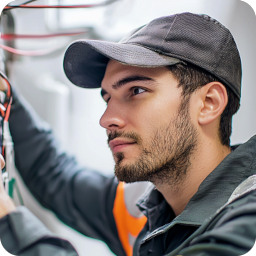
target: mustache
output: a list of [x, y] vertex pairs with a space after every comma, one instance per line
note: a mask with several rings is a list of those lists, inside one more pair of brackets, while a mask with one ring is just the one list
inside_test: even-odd
[[118, 131], [115, 131], [111, 132], [108, 136], [107, 144], [108, 142], [108, 145], [110, 141], [115, 139], [116, 138], [120, 137], [122, 138], [126, 138], [133, 139], [135, 143], [140, 144], [141, 140], [140, 136], [134, 132], [128, 132]]

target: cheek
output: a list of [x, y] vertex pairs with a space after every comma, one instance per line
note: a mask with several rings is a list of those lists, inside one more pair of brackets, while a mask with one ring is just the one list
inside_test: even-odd
[[191, 123], [195, 126], [193, 127], [197, 127], [199, 126], [198, 117], [199, 119], [200, 110], [202, 105], [201, 101], [198, 100], [197, 95], [196, 93], [193, 93], [190, 98], [189, 101], [189, 112]]
[[173, 95], [168, 95], [164, 97], [160, 95], [159, 96], [149, 100], [145, 101], [141, 104], [134, 105], [129, 111], [127, 116], [127, 120], [129, 125], [129, 129], [134, 129], [134, 133], [135, 132], [139, 133], [142, 138], [144, 137], [153, 136], [153, 133], [160, 129], [169, 125], [171, 121], [177, 116], [178, 109], [180, 105], [179, 99]]
[[166, 93], [158, 96], [151, 106], [150, 116], [152, 116], [155, 121], [156, 124], [169, 125], [170, 121], [177, 116], [181, 101], [180, 100], [180, 95], [175, 92], [171, 94], [169, 91]]
[[134, 109], [130, 115], [128, 115], [128, 125], [132, 127], [129, 128], [134, 129], [134, 132], [138, 132], [142, 138], [144, 134], [148, 132], [154, 127], [156, 122], [157, 122], [157, 111], [155, 111], [154, 106], [151, 105], [153, 104], [145, 104], [138, 106], [135, 108]]

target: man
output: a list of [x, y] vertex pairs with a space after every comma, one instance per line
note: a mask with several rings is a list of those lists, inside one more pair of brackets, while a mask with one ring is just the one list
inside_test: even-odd
[[[102, 88], [101, 94], [108, 106], [99, 123], [107, 130], [109, 144], [115, 160], [115, 174], [118, 179], [127, 183], [120, 183], [113, 177], [105, 177], [99, 173], [78, 167], [74, 160], [58, 150], [54, 139], [48, 129], [43, 126], [15, 95], [10, 123], [12, 136], [15, 144], [16, 164], [24, 180], [36, 198], [46, 207], [54, 212], [65, 223], [84, 234], [104, 241], [116, 255], [241, 255], [250, 250], [256, 238], [256, 220], [255, 161], [256, 141], [255, 137], [239, 147], [230, 147], [231, 122], [232, 116], [238, 110], [241, 88], [241, 64], [238, 50], [231, 34], [223, 25], [208, 16], [183, 13], [154, 20], [131, 35], [120, 43], [84, 40], [75, 42], [67, 49], [64, 61], [64, 70], [70, 81], [79, 86], [87, 88]], [[24, 208], [15, 209], [6, 207], [5, 213], [0, 214], [0, 233], [3, 245], [13, 254], [28, 255], [76, 255], [74, 250], [67, 241], [61, 240], [52, 234]], [[137, 202], [139, 210], [133, 207], [138, 195], [134, 188], [142, 186], [136, 181], [150, 181], [154, 184]], [[2, 199], [1, 205], [5, 205]]]

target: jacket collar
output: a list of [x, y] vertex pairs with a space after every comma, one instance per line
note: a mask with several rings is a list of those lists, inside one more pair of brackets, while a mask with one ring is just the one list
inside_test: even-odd
[[[240, 183], [250, 176], [256, 173], [256, 135], [247, 142], [235, 148], [221, 163], [209, 174], [201, 184], [197, 192], [191, 199], [182, 213], [171, 221], [172, 225], [180, 223], [191, 225], [200, 226], [204, 220], [212, 215], [223, 205], [227, 202], [232, 193]], [[150, 223], [155, 220], [150, 220], [150, 216], [149, 213], [156, 207], [160, 208], [160, 212], [167, 208], [162, 205], [167, 204], [160, 192], [152, 187], [145, 196], [139, 200], [138, 205], [141, 210], [148, 218]]]

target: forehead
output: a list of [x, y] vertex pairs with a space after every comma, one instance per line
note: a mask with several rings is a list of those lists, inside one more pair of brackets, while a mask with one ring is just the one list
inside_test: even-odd
[[159, 77], [170, 74], [170, 72], [167, 67], [159, 67], [153, 68], [141, 67], [125, 65], [114, 60], [110, 60], [107, 65], [104, 77], [102, 81], [101, 86], [104, 90], [105, 89], [110, 86], [111, 86], [118, 81], [126, 77], [130, 76], [139, 75], [156, 79]]

